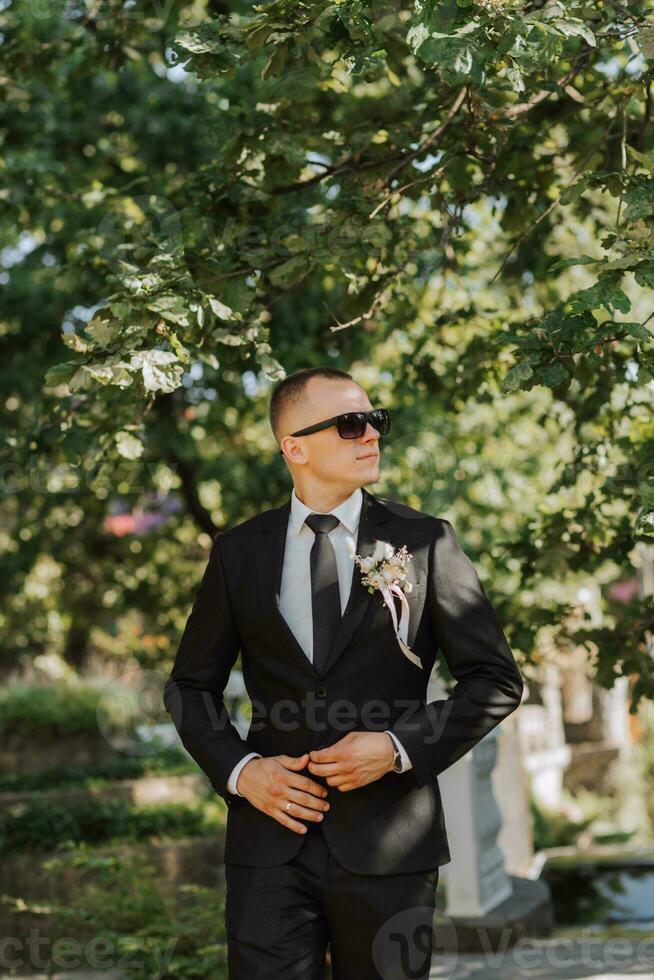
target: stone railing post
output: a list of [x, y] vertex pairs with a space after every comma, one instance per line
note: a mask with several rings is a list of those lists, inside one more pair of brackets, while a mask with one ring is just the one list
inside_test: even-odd
[[[503, 853], [497, 840], [502, 824], [502, 816], [494, 796], [491, 779], [497, 756], [498, 728], [494, 728], [472, 750], [438, 776], [452, 861], [442, 869], [447, 899], [446, 914], [451, 917], [479, 918], [506, 900], [512, 893], [512, 882], [506, 871]], [[444, 698], [446, 694], [441, 679], [432, 673], [427, 692], [427, 701]]]

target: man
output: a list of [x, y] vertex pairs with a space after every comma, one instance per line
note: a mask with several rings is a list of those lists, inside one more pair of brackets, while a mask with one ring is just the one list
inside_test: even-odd
[[[293, 479], [291, 500], [217, 535], [164, 692], [164, 701], [184, 744], [228, 806], [225, 853], [229, 980], [317, 980], [324, 976], [326, 949], [329, 945], [334, 980], [427, 978], [432, 948], [432, 921], [439, 868], [450, 860], [437, 777], [520, 704], [523, 686], [521, 677], [496, 615], [449, 522], [372, 494], [363, 487], [379, 479], [380, 437], [389, 430], [388, 412], [373, 408], [364, 389], [342, 370], [318, 368], [293, 373], [276, 386], [270, 400], [270, 422]], [[354, 556], [372, 557], [378, 540], [407, 551], [409, 626], [404, 638], [417, 663], [405, 654], [379, 588], [368, 591]], [[239, 652], [253, 715], [245, 742], [231, 724], [222, 694]], [[439, 648], [456, 683], [449, 698], [425, 703], [427, 683]]]

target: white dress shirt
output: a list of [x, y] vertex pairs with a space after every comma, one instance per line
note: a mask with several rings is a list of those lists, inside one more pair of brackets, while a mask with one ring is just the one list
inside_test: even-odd
[[[305, 522], [307, 515], [315, 512], [300, 500], [293, 489], [291, 497], [291, 505], [286, 538], [280, 595], [278, 597], [279, 609], [309, 660], [313, 662], [313, 636], [310, 556], [315, 534]], [[348, 498], [328, 512], [336, 516], [340, 523], [328, 534], [335, 551], [341, 603], [341, 614], [345, 610], [351, 587], [358, 526], [363, 496], [361, 488], [357, 488]], [[260, 753], [250, 752], [232, 770], [227, 785], [228, 791], [239, 795], [236, 785], [241, 769], [251, 758], [261, 757]], [[412, 768], [412, 764], [405, 750], [397, 738], [388, 732], [401, 754], [403, 771]]]

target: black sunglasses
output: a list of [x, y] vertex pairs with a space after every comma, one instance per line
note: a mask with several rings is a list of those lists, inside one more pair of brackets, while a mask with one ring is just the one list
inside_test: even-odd
[[[356, 439], [361, 437], [366, 430], [368, 420], [383, 436], [390, 431], [390, 417], [387, 409], [374, 409], [366, 412], [351, 412], [343, 413], [290, 434], [296, 436], [306, 435], [336, 425], [340, 437], [346, 439]], [[279, 454], [283, 454], [283, 450], [279, 449]]]

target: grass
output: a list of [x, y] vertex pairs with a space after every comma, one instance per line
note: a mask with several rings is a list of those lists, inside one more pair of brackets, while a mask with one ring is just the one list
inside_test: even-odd
[[[66, 855], [44, 861], [44, 870], [51, 875], [69, 866], [93, 870], [93, 876], [62, 905], [7, 896], [0, 899], [6, 907], [18, 915], [27, 914], [48, 919], [40, 928], [41, 934], [53, 938], [39, 952], [47, 958], [52, 950], [62, 949], [62, 941], [74, 944], [78, 965], [84, 969], [121, 969], [134, 980], [227, 980], [227, 953], [224, 920], [224, 888], [209, 888], [196, 885], [162, 886], [160, 867], [144, 858], [131, 855], [108, 859], [99, 857], [82, 845]], [[50, 969], [60, 968], [62, 964], [50, 961]]]

